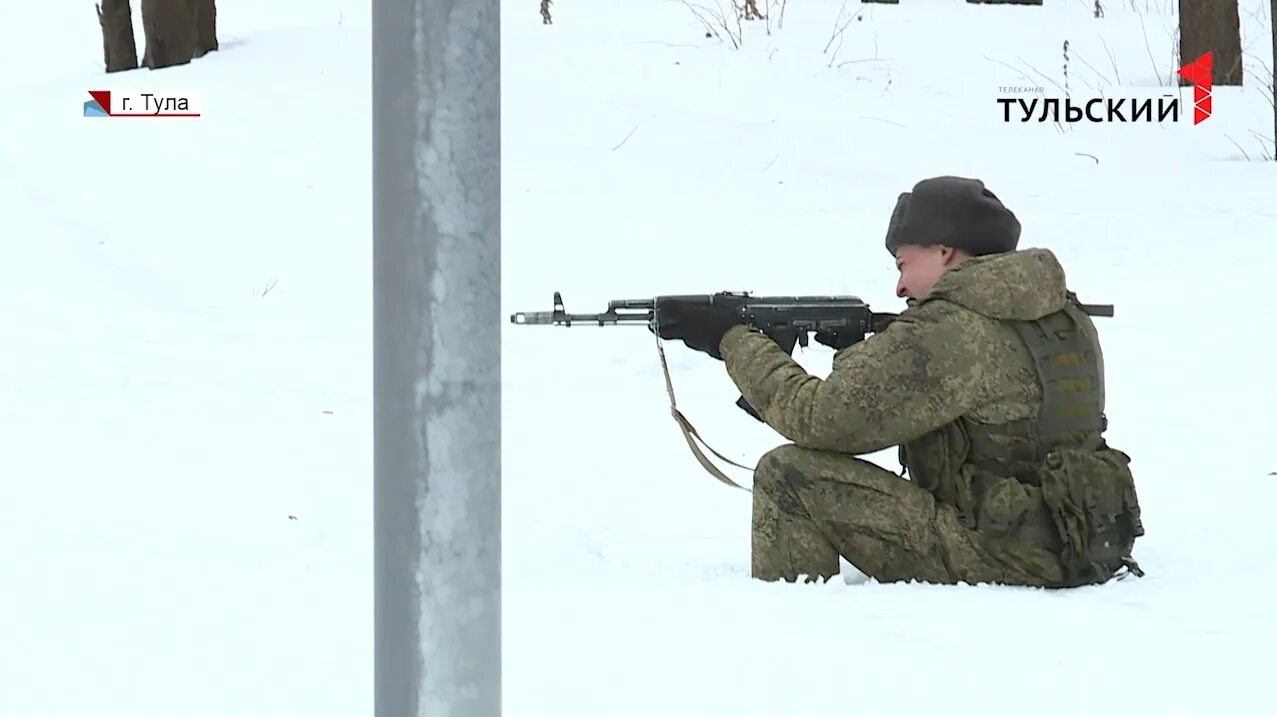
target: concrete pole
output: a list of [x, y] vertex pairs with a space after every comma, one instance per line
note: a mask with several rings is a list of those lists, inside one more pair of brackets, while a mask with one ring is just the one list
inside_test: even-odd
[[375, 637], [375, 717], [492, 717], [500, 714], [500, 329], [500, 157], [499, 0], [385, 0], [373, 4], [373, 158]]

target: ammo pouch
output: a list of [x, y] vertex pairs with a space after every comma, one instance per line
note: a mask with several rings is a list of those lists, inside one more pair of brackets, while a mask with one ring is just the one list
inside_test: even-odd
[[1048, 452], [1039, 473], [1042, 500], [1049, 511], [1062, 544], [1060, 554], [1068, 587], [1106, 582], [1123, 567], [1137, 575], [1144, 575], [1131, 556], [1135, 539], [1144, 534], [1129, 456], [1122, 451], [1106, 447], [1095, 450], [1060, 447]]
[[1059, 539], [1051, 523], [1041, 518], [1045, 503], [1040, 488], [1009, 477], [999, 475], [969, 465], [962, 468], [963, 484], [969, 487], [969, 498], [971, 521], [966, 525], [987, 534], [1012, 539], [1021, 543], [1041, 546], [1053, 551], [1059, 548]]

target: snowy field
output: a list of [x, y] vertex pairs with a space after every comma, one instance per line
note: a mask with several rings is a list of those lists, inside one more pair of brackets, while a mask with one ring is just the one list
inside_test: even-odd
[[[688, 5], [676, 0], [557, 2], [548, 27], [528, 0], [503, 4], [503, 313], [547, 310], [557, 289], [572, 312], [602, 311], [609, 299], [733, 289], [769, 293], [856, 293], [880, 310], [899, 310], [892, 262], [881, 242], [896, 195], [927, 175], [981, 176], [1024, 222], [1023, 245], [1053, 248], [1084, 301], [1116, 304], [1116, 318], [1098, 320], [1107, 357], [1110, 442], [1132, 454], [1148, 533], [1136, 547], [1146, 578], [1066, 592], [987, 586], [878, 585], [853, 571], [827, 585], [762, 584], [748, 579], [750, 496], [717, 483], [696, 464], [670, 416], [653, 337], [643, 329], [505, 326], [503, 345], [504, 702], [508, 715], [1069, 714], [1224, 714], [1261, 712], [1277, 646], [1277, 535], [1269, 508], [1277, 498], [1277, 383], [1271, 367], [1277, 302], [1264, 283], [1277, 273], [1277, 166], [1273, 154], [1268, 0], [1242, 0], [1247, 87], [1215, 89], [1213, 117], [1204, 123], [1051, 123], [1003, 121], [1001, 97], [1156, 99], [1169, 92], [1190, 110], [1192, 90], [1174, 86], [1175, 1], [1107, 0], [1100, 20], [1087, 0], [1055, 0], [1040, 8], [968, 5], [958, 0], [903, 0], [899, 6], [796, 0], [732, 39], [711, 39]], [[0, 321], [0, 570], [0, 716], [372, 716], [371, 233], [369, 3], [350, 0], [220, 0], [221, 51], [183, 68], [105, 76], [92, 3], [47, 2], [0, 8], [0, 43], [15, 59], [0, 76]], [[731, 405], [738, 394], [720, 364], [673, 343], [666, 348], [680, 406], [713, 447], [746, 465], [784, 440]], [[86, 120], [79, 115], [87, 89], [198, 91], [207, 116], [188, 122]], [[798, 359], [816, 373], [827, 371], [832, 353], [814, 343]], [[894, 454], [871, 457], [895, 470]]]

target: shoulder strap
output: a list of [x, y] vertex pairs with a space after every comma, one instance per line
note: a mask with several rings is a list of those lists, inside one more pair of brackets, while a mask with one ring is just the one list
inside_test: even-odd
[[1089, 322], [1088, 313], [1070, 293], [1070, 300], [1061, 311], [1036, 321], [1013, 322], [1033, 359], [1043, 392], [1041, 409], [1033, 430], [1039, 461], [1053, 448], [1063, 445], [1097, 448], [1103, 443], [1102, 433], [1107, 428], [1104, 413], [1104, 389], [1101, 360], [1098, 347], [1086, 329]]

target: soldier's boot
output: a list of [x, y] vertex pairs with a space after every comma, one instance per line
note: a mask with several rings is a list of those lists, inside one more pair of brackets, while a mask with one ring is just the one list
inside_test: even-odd
[[804, 577], [806, 582], [825, 580], [839, 572], [839, 554], [817, 524], [810, 518], [793, 492], [769, 488], [764, 492], [759, 490], [759, 481], [756, 476], [753, 497], [751, 560], [753, 577], [767, 581], [784, 580], [792, 582]]
[[838, 555], [878, 582], [916, 581], [946, 584], [988, 582], [1043, 586], [1050, 578], [1023, 569], [1012, 561], [1000, 560], [988, 550], [990, 541], [964, 526], [954, 508], [938, 503], [928, 491], [874, 464], [850, 456], [784, 445], [763, 455], [754, 474], [751, 574], [758, 579], [787, 581], [827, 579], [839, 572]]

